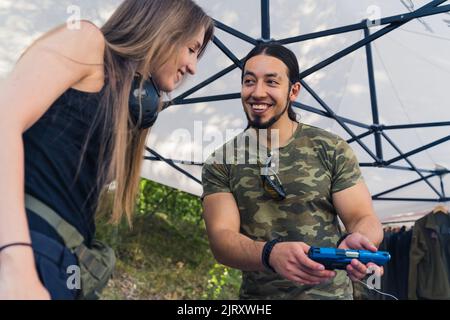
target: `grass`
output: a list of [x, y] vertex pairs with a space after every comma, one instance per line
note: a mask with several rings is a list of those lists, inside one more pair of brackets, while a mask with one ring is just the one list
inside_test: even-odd
[[97, 232], [99, 238], [115, 248], [118, 260], [113, 278], [103, 292], [102, 299], [113, 300], [123, 299], [142, 300], [173, 300], [184, 299], [188, 300], [207, 299], [237, 299], [241, 276], [240, 272], [217, 264], [210, 250], [203, 221], [196, 222], [172, 219], [163, 212], [149, 215], [138, 215], [134, 221], [134, 227], [131, 231], [127, 226], [121, 225], [116, 227], [99, 222]]

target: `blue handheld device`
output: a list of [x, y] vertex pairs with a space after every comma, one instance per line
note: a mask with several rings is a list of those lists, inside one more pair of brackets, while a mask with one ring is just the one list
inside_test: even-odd
[[327, 270], [345, 270], [347, 265], [351, 263], [352, 259], [356, 259], [365, 264], [371, 262], [379, 266], [385, 265], [391, 258], [389, 252], [381, 251], [373, 252], [365, 250], [354, 250], [350, 249], [348, 250], [333, 248], [325, 248], [311, 247], [308, 253], [309, 258], [319, 263], [324, 265]]

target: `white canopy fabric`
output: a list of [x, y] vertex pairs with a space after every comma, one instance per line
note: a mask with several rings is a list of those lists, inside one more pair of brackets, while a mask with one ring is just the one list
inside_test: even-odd
[[[308, 70], [365, 38], [365, 30], [356, 27], [351, 31], [294, 42], [294, 37], [361, 23], [365, 19], [376, 20], [368, 30], [371, 35], [389, 26], [381, 18], [404, 15], [395, 19], [396, 28], [371, 42], [373, 69], [379, 124], [386, 126], [383, 131], [387, 138], [381, 137], [382, 161], [399, 160], [388, 164], [404, 169], [369, 167], [377, 155], [374, 133], [361, 138], [361, 145], [352, 140], [351, 145], [361, 163], [364, 177], [372, 194], [384, 198], [405, 198], [409, 201], [374, 200], [375, 209], [381, 220], [396, 218], [431, 209], [440, 200], [448, 200], [450, 192], [450, 174], [442, 175], [442, 185], [437, 170], [450, 169], [450, 102], [448, 92], [450, 76], [450, 1], [414, 0], [272, 0], [268, 1], [252, 0], [197, 0], [199, 4], [217, 21], [216, 43], [210, 45], [199, 65], [197, 75], [188, 79], [168, 98], [179, 102], [178, 97], [210, 77], [233, 65], [233, 58], [242, 59], [254, 45], [256, 39], [268, 36], [269, 28], [262, 28], [263, 20], [261, 12], [266, 12], [270, 17], [270, 38], [283, 41], [298, 57], [302, 73], [307, 72], [304, 82], [310, 90], [303, 88], [299, 100], [301, 121], [333, 132], [346, 139], [352, 139], [351, 134], [335, 119], [323, 116], [328, 108], [340, 117], [356, 136], [367, 132], [375, 122], [373, 115], [366, 46], [360, 48], [309, 75]], [[235, 69], [186, 97], [182, 104], [172, 106], [162, 113], [148, 139], [147, 146], [164, 158], [175, 160], [175, 164], [197, 179], [201, 180], [201, 165], [178, 164], [178, 160], [200, 163], [204, 162], [211, 152], [246, 128], [246, 118], [239, 98], [240, 86], [240, 68]], [[79, 8], [82, 18], [91, 20], [100, 26], [120, 2], [119, 0], [70, 0], [2, 0], [0, 4], [0, 79], [5, 76], [26, 46], [34, 39], [57, 24], [64, 23]], [[202, 191], [200, 184], [163, 161], [147, 160], [141, 176], [199, 196]], [[439, 125], [397, 129], [388, 126], [444, 122]], [[201, 98], [234, 93], [218, 101], [200, 102]], [[380, 195], [378, 194], [418, 179], [422, 180], [395, 191]], [[425, 150], [402, 159], [399, 152], [405, 154], [426, 145]], [[426, 15], [408, 22], [409, 14]], [[245, 35], [243, 40], [231, 34], [233, 30]], [[434, 146], [427, 145], [436, 141], [440, 142]], [[421, 172], [406, 169], [414, 167]], [[426, 201], [412, 201], [418, 199], [430, 199]], [[270, 4], [265, 11], [265, 3]], [[147, 152], [146, 156], [155, 156]]]

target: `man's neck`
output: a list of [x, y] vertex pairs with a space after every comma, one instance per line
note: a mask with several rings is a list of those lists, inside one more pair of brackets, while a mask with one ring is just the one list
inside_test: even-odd
[[[272, 147], [276, 149], [282, 147], [286, 145], [294, 134], [296, 129], [297, 129], [298, 123], [291, 120], [287, 115], [280, 118], [277, 122], [267, 129], [267, 147], [270, 148]], [[278, 141], [271, 141], [275, 139]]]

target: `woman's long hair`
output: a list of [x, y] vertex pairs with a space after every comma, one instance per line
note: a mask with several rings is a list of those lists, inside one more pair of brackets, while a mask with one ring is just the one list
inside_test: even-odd
[[[134, 76], [138, 69], [144, 75], [151, 74], [169, 60], [177, 55], [179, 50], [203, 27], [205, 31], [205, 36], [200, 55], [204, 52], [207, 44], [213, 36], [214, 26], [212, 19], [197, 5], [191, 0], [125, 0], [113, 14], [101, 29], [106, 42], [104, 61], [105, 85], [99, 113], [96, 118], [101, 120], [102, 143], [99, 155], [99, 173], [98, 187], [102, 187], [107, 182], [113, 182], [115, 187], [114, 198], [112, 209], [112, 222], [119, 222], [124, 214], [131, 226], [131, 218], [135, 208], [146, 139], [149, 130], [139, 130], [130, 118], [129, 111], [129, 96]], [[104, 163], [110, 164], [105, 167]]]

